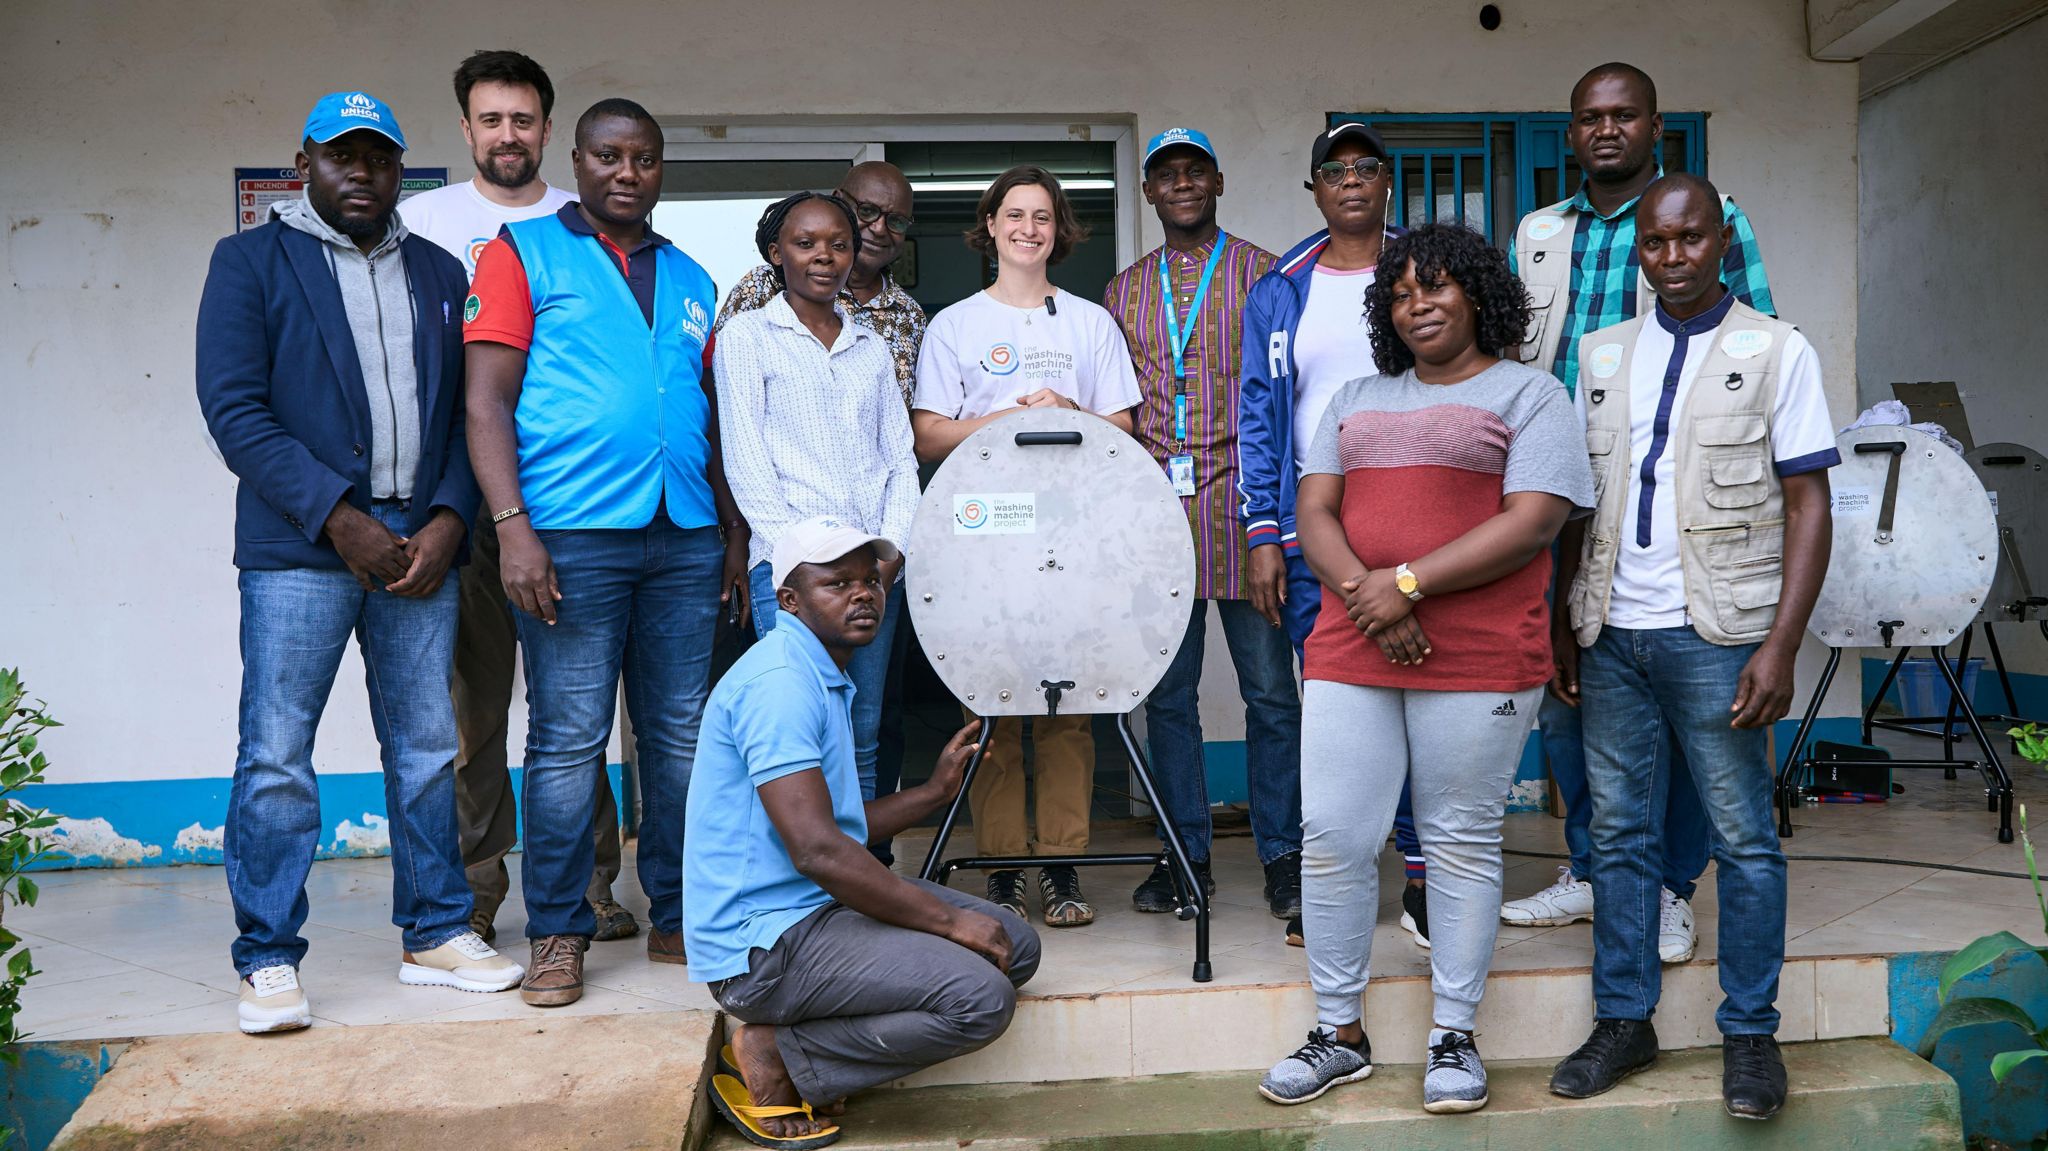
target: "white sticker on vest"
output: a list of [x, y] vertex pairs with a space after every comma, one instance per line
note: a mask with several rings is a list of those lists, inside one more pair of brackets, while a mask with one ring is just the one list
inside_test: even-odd
[[1872, 489], [1865, 487], [1842, 486], [1834, 488], [1832, 494], [1832, 510], [1834, 515], [1851, 517], [1872, 515], [1875, 510]]
[[1762, 330], [1746, 329], [1731, 332], [1725, 335], [1721, 342], [1722, 351], [1730, 357], [1739, 360], [1747, 360], [1761, 355], [1769, 349], [1773, 342], [1772, 333]]
[[1021, 493], [961, 494], [954, 497], [955, 535], [1035, 534], [1035, 493]]
[[1554, 215], [1535, 216], [1528, 225], [1527, 230], [1530, 239], [1536, 241], [1547, 240], [1561, 232], [1566, 224], [1562, 217]]
[[1601, 379], [1607, 379], [1616, 375], [1620, 368], [1622, 360], [1623, 346], [1619, 343], [1607, 343], [1594, 348], [1588, 360], [1588, 367], [1594, 377]]

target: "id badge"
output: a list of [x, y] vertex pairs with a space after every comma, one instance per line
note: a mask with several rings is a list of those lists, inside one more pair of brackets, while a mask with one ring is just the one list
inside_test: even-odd
[[1183, 454], [1170, 457], [1167, 463], [1167, 474], [1177, 496], [1190, 497], [1195, 495], [1194, 459], [1192, 455]]

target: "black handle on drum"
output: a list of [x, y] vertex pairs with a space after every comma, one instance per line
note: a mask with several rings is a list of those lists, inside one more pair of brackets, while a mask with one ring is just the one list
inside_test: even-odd
[[1014, 443], [1020, 447], [1062, 445], [1080, 445], [1083, 441], [1082, 432], [1075, 430], [1064, 431], [1027, 431], [1015, 433]]
[[1986, 466], [2016, 466], [2024, 464], [2027, 459], [2023, 456], [2008, 456], [2003, 455], [1983, 457], [1980, 462]]
[[1887, 441], [1881, 442], [1857, 443], [1852, 451], [1857, 454], [1871, 454], [1882, 453], [1896, 455], [1902, 455], [1907, 445], [1902, 441]]

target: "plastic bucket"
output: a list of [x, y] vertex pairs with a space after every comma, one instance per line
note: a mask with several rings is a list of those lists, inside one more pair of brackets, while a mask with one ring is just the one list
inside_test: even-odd
[[[1902, 716], [1909, 719], [1940, 719], [1946, 715], [1951, 701], [1951, 690], [1931, 658], [1908, 658], [1900, 667], [1896, 681]], [[1984, 661], [1977, 657], [1966, 662], [1959, 675], [1965, 696], [1973, 702], [1977, 678]]]

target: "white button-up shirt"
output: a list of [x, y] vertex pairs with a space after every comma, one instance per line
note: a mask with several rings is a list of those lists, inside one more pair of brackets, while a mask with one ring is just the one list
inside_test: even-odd
[[905, 548], [920, 493], [911, 430], [887, 344], [871, 330], [850, 320], [840, 305], [841, 332], [829, 349], [797, 319], [784, 294], [778, 293], [763, 309], [733, 315], [718, 332], [713, 353], [723, 463], [732, 495], [751, 528], [750, 564], [768, 563], [781, 533], [804, 519], [827, 514]]

